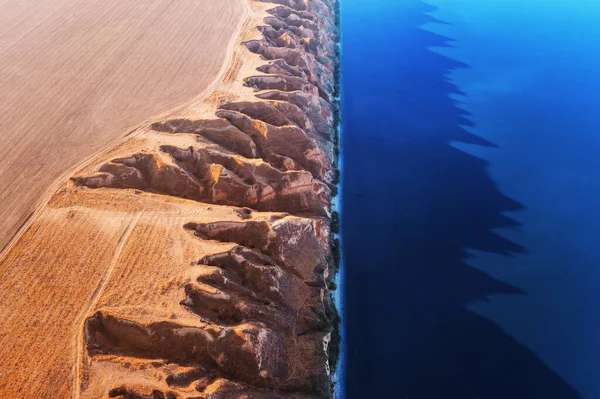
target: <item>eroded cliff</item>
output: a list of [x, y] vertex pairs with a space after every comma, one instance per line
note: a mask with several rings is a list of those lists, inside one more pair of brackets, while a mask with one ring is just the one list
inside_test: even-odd
[[[125, 287], [116, 288], [112, 299], [102, 291], [81, 326], [82, 353], [78, 354], [76, 392], [82, 397], [105, 396], [124, 399], [191, 398], [250, 398], [330, 398], [332, 387], [330, 382], [332, 351], [330, 343], [337, 321], [327, 282], [335, 269], [338, 249], [331, 233], [331, 201], [337, 181], [337, 53], [336, 0], [266, 0], [249, 4], [250, 17], [226, 79], [208, 98], [173, 117], [154, 123], [108, 154], [108, 160], [82, 170], [54, 201], [68, 207], [96, 206], [106, 199], [120, 203], [124, 195], [139, 202], [133, 228], [130, 223], [121, 237], [125, 246], [148, 245], [135, 234], [142, 224], [139, 219], [155, 205], [144, 205], [146, 201], [167, 201], [169, 207], [192, 207], [195, 212], [176, 211], [185, 248], [183, 257], [193, 260], [184, 266], [187, 274], [167, 286], [160, 301], [141, 299], [120, 304], [118, 299]], [[170, 252], [176, 238], [166, 236], [154, 251]], [[130, 268], [134, 268], [150, 259], [139, 253]], [[116, 277], [111, 270], [107, 284]]]

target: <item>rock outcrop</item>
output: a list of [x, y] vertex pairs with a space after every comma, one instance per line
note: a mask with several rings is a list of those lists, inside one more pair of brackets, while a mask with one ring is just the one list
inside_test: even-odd
[[[184, 227], [200, 241], [218, 242], [226, 250], [205, 255], [195, 263], [193, 278], [182, 287], [180, 306], [188, 312], [190, 319], [149, 320], [124, 314], [114, 309], [99, 309], [86, 319], [84, 337], [87, 354], [93, 360], [119, 356], [144, 359], [166, 367], [167, 380], [141, 384], [125, 381], [106, 387], [107, 397], [128, 399], [157, 398], [251, 399], [282, 398], [294, 399], [329, 398], [331, 394], [329, 345], [336, 321], [327, 283], [334, 261], [330, 223], [332, 190], [336, 182], [337, 60], [336, 0], [262, 0], [277, 5], [267, 10], [264, 25], [258, 27], [263, 39], [243, 42], [245, 50], [261, 61], [254, 75], [245, 77], [243, 84], [255, 90], [253, 97], [219, 103], [213, 119], [172, 118], [152, 124], [151, 128], [166, 139], [154, 148], [110, 160], [91, 173], [73, 177], [75, 184], [92, 189], [129, 189], [220, 206], [237, 207], [238, 221], [205, 222], [191, 219]], [[185, 137], [187, 146], [169, 138]]]

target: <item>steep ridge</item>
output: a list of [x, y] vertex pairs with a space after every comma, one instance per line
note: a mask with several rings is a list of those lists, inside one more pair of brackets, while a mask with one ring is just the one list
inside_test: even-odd
[[[78, 354], [75, 396], [136, 399], [149, 398], [251, 398], [331, 398], [332, 391], [330, 376], [336, 345], [330, 345], [338, 319], [327, 287], [338, 257], [330, 223], [331, 203], [337, 181], [337, 36], [335, 0], [267, 0], [250, 3], [252, 14], [229, 79], [203, 104], [156, 123], [109, 153], [109, 159], [81, 170], [64, 189], [68, 193], [86, 196], [88, 202], [133, 195], [143, 201], [166, 201], [176, 207], [183, 204], [216, 214], [216, 221], [191, 216], [179, 227], [198, 247], [199, 256], [189, 265], [189, 277], [174, 285], [180, 302], [165, 304], [165, 308], [179, 307], [169, 314], [144, 301], [135, 304], [135, 310], [103, 298], [82, 325], [84, 353]], [[164, 251], [168, 252], [169, 239], [165, 238]], [[134, 230], [130, 242], [137, 240]]]

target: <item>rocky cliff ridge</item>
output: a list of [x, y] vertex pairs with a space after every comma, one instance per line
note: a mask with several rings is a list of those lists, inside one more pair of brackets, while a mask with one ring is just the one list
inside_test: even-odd
[[[331, 339], [337, 320], [326, 282], [335, 268], [337, 250], [332, 235], [330, 202], [337, 182], [337, 39], [336, 0], [264, 0], [256, 9], [266, 11], [262, 26], [254, 27], [261, 36], [242, 42], [243, 48], [256, 64], [255, 74], [243, 77], [243, 85], [249, 90], [217, 99], [215, 115], [204, 118], [178, 117], [152, 123], [150, 134], [159, 138], [142, 149], [104, 162], [94, 171], [81, 173], [71, 180], [83, 190], [127, 190], [234, 208], [238, 219], [213, 222], [190, 219], [183, 227], [200, 242], [218, 243], [225, 250], [206, 254], [193, 264], [194, 276], [182, 286], [180, 306], [190, 317], [153, 320], [107, 308], [96, 309], [85, 321], [83, 334], [87, 363], [79, 380], [83, 393], [93, 384], [107, 383], [106, 396], [125, 399], [188, 398], [204, 399], [331, 398]], [[139, 369], [153, 369], [145, 380], [103, 381], [102, 370], [131, 367], [131, 362], [122, 359], [136, 359]], [[95, 362], [103, 365], [92, 380], [84, 370]]]

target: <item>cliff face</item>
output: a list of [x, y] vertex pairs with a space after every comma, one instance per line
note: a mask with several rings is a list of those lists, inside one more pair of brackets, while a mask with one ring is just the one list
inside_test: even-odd
[[[189, 277], [174, 285], [179, 297], [176, 312], [167, 315], [155, 310], [155, 303], [135, 302], [135, 311], [107, 300], [92, 308], [82, 327], [83, 353], [79, 363], [76, 389], [83, 398], [102, 391], [109, 397], [132, 399], [153, 398], [296, 398], [327, 398], [331, 396], [329, 346], [334, 321], [327, 280], [334, 262], [329, 218], [332, 189], [336, 179], [336, 102], [337, 36], [335, 0], [268, 0], [251, 3], [249, 23], [224, 84], [201, 105], [156, 123], [113, 152], [116, 156], [78, 174], [67, 189], [100, 201], [105, 196], [118, 196], [121, 190], [141, 199], [175, 197], [218, 215], [208, 220], [194, 215], [180, 224], [181, 232], [197, 243], [197, 257], [189, 266]], [[169, 237], [165, 237], [164, 250], [168, 252]]]

